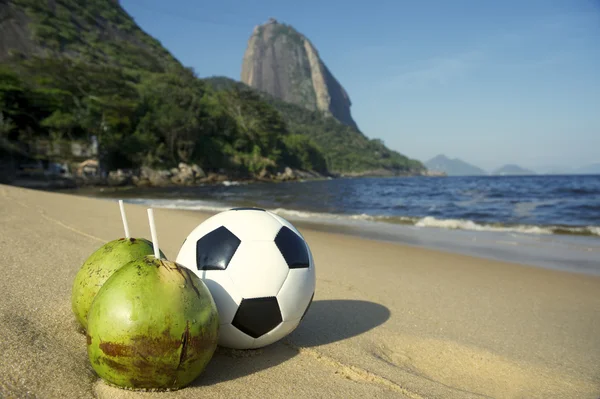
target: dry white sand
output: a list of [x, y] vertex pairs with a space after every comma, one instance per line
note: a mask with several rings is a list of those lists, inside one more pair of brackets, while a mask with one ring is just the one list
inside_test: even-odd
[[[300, 398], [327, 397], [350, 398], [584, 398], [600, 398], [600, 278], [547, 270], [303, 229], [314, 255], [317, 268], [317, 292], [311, 309], [297, 330], [281, 342], [255, 352], [219, 350], [205, 371], [191, 387], [170, 393], [138, 393], [110, 387], [97, 378], [88, 362], [85, 337], [79, 333], [71, 309], [70, 296], [73, 279], [84, 260], [99, 246], [123, 235], [118, 205], [114, 202], [0, 186], [0, 269], [0, 398], [127, 398], [131, 397], [192, 398], [260, 398], [271, 397]], [[168, 258], [173, 259], [187, 234], [209, 215], [157, 209], [155, 213], [161, 247]], [[145, 207], [126, 206], [132, 236], [150, 238]]]

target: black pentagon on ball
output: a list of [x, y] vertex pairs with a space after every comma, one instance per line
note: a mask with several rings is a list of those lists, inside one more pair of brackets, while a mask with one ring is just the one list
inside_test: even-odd
[[239, 207], [235, 208], [232, 208], [229, 210], [234, 211], [249, 210], [256, 211], [260, 211], [265, 212], [265, 209], [252, 207]]
[[226, 228], [222, 226], [207, 234], [198, 240], [196, 244], [196, 258], [198, 270], [225, 270], [239, 246], [241, 242], [239, 238]]
[[234, 317], [232, 325], [241, 331], [253, 338], [257, 338], [271, 331], [283, 321], [280, 309], [276, 297], [264, 297], [258, 298], [243, 299]]
[[279, 231], [275, 239], [275, 243], [286, 261], [290, 269], [301, 268], [309, 268], [309, 254], [304, 240], [290, 229], [284, 226]]

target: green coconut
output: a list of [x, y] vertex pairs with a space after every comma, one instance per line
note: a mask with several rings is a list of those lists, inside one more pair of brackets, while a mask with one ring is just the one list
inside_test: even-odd
[[190, 270], [174, 262], [157, 259], [151, 255], [131, 262], [115, 272], [101, 288], [93, 302], [88, 317], [87, 344], [89, 359], [93, 368], [100, 377], [108, 383], [123, 388], [138, 390], [176, 390], [189, 384], [201, 374], [212, 357], [217, 346], [219, 329], [219, 318], [214, 300], [205, 284]]
[[[78, 321], [85, 330], [87, 327], [87, 316], [91, 305], [97, 293], [106, 281], [113, 273], [124, 265], [134, 260], [153, 253], [153, 246], [151, 242], [142, 238], [121, 238], [109, 242], [98, 249], [86, 260], [78, 272], [74, 280], [71, 299], [72, 309]], [[162, 258], [164, 256], [161, 251]]]

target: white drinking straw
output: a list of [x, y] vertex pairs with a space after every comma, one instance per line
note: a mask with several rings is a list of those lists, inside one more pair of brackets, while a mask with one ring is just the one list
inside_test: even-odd
[[156, 259], [160, 259], [160, 254], [158, 241], [156, 229], [153, 212], [153, 209], [149, 208], [147, 210], [149, 221], [151, 233], [152, 243], [153, 243], [154, 255]]
[[130, 238], [129, 227], [128, 229], [128, 224], [125, 212], [123, 200], [119, 200], [119, 204], [122, 220], [126, 238], [128, 239]]

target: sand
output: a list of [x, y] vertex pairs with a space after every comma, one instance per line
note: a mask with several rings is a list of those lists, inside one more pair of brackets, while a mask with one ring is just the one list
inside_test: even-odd
[[[487, 260], [301, 228], [313, 252], [317, 268], [317, 289], [315, 300], [302, 324], [287, 339], [257, 351], [218, 350], [204, 373], [189, 388], [169, 393], [138, 393], [111, 387], [97, 378], [89, 364], [84, 336], [79, 332], [70, 305], [71, 284], [82, 262], [99, 246], [123, 235], [117, 202], [0, 186], [0, 266], [3, 272], [0, 282], [0, 398], [261, 398], [272, 397], [299, 398], [585, 398], [600, 398], [600, 278]], [[155, 213], [161, 247], [167, 257], [174, 259], [183, 240], [208, 214], [157, 209]], [[145, 207], [126, 205], [132, 236], [150, 237]]]

